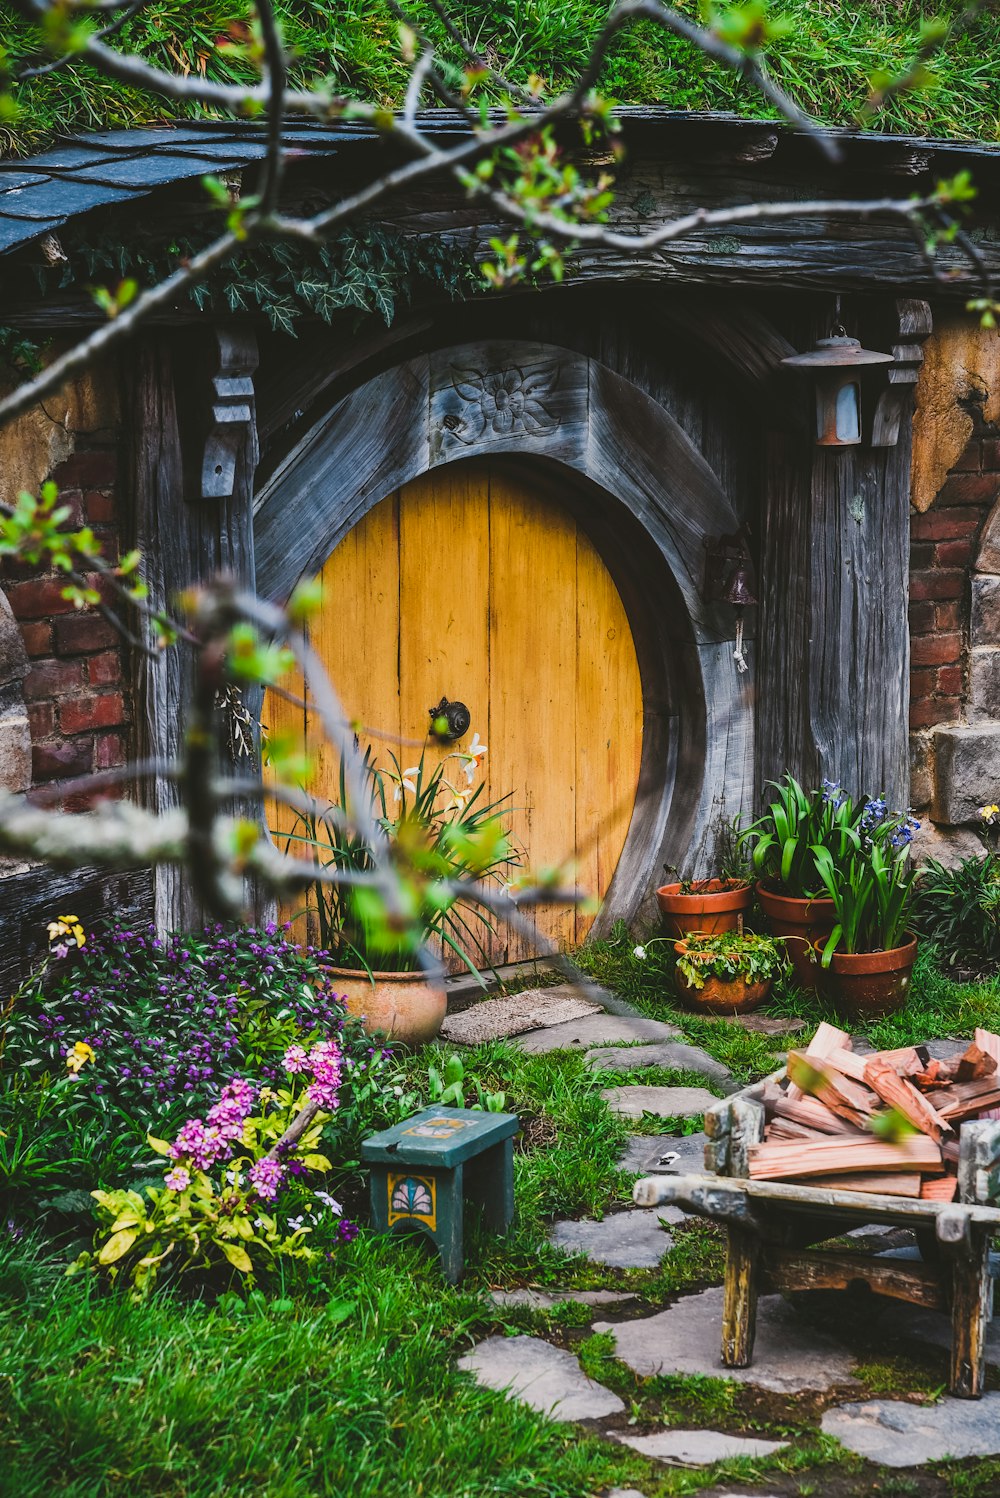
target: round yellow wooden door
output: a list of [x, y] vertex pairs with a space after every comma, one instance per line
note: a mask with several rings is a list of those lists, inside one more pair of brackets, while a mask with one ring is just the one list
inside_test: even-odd
[[[429, 710], [444, 696], [467, 704], [472, 722], [457, 747], [466, 747], [477, 733], [488, 749], [479, 774], [488, 800], [510, 794], [508, 821], [528, 871], [565, 866], [567, 878], [602, 901], [616, 869], [633, 812], [642, 743], [642, 690], [631, 632], [619, 594], [596, 549], [568, 511], [533, 492], [529, 477], [479, 459], [436, 469], [384, 499], [338, 544], [322, 571], [323, 608], [312, 624], [312, 638], [350, 719], [365, 724], [362, 740], [372, 745], [383, 763], [392, 750], [404, 767], [416, 762], [430, 723]], [[340, 765], [306, 714], [272, 697], [264, 717], [269, 726], [302, 731], [316, 765], [311, 792], [336, 797]], [[567, 948], [581, 943], [592, 923], [595, 905], [542, 907], [531, 916], [534, 929]], [[488, 947], [493, 965], [535, 956], [540, 944], [501, 927]], [[429, 744], [428, 758], [448, 752]]]

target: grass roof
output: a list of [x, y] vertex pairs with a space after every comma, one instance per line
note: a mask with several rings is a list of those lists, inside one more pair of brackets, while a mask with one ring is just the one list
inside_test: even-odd
[[[772, 14], [789, 20], [791, 28], [768, 60], [772, 73], [806, 109], [831, 123], [850, 123], [864, 100], [873, 73], [902, 70], [912, 60], [925, 15], [950, 22], [962, 14], [965, 0], [944, 0], [931, 11], [917, 0], [883, 0], [851, 6], [842, 0], [773, 0]], [[396, 46], [397, 25], [386, 0], [276, 0], [286, 40], [295, 52], [294, 80], [301, 85], [330, 79], [341, 90], [393, 105], [401, 102], [407, 76]], [[602, 0], [450, 0], [451, 16], [490, 60], [520, 81], [536, 71], [555, 91], [569, 82], [585, 61], [610, 7]], [[926, 87], [894, 98], [876, 122], [879, 129], [930, 136], [992, 140], [1000, 137], [1000, 93], [995, 84], [1000, 55], [1000, 14], [985, 9], [934, 58]], [[601, 92], [623, 103], [696, 110], [734, 110], [751, 117], [774, 113], [737, 77], [708, 61], [691, 45], [667, 36], [650, 22], [640, 22], [616, 40], [599, 80]], [[28, 156], [57, 135], [142, 125], [203, 111], [162, 104], [76, 64], [14, 86], [18, 115], [0, 128], [0, 152]], [[246, 64], [220, 54], [218, 48], [252, 12], [248, 1], [156, 0], [123, 29], [115, 41], [174, 71], [240, 82], [252, 76]], [[0, 2], [0, 34], [12, 67], [40, 50], [37, 33], [12, 6]], [[410, 13], [449, 52], [449, 44], [427, 0], [411, 0]], [[677, 0], [679, 10], [697, 17], [700, 0]]]

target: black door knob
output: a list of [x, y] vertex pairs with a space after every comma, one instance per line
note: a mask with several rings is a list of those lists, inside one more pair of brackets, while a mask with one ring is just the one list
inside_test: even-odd
[[471, 714], [465, 704], [459, 701], [450, 701], [443, 695], [438, 705], [428, 709], [431, 721], [430, 735], [441, 743], [450, 743], [456, 741], [466, 733], [471, 723]]

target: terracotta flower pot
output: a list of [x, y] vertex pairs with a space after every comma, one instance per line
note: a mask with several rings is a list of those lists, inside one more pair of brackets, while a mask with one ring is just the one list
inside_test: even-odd
[[[823, 989], [847, 1016], [864, 1018], [880, 1016], [897, 1011], [906, 1004], [918, 943], [916, 935], [909, 933], [900, 947], [887, 951], [850, 954], [835, 951], [828, 969], [819, 969]], [[820, 937], [814, 944], [818, 954], [825, 943]]]
[[835, 924], [834, 903], [827, 897], [797, 898], [780, 894], [759, 883], [756, 888], [758, 897], [772, 935], [784, 938], [798, 986], [807, 991], [815, 991], [818, 984], [818, 970], [810, 953], [817, 938], [828, 936]]
[[660, 910], [666, 918], [666, 924], [670, 933], [680, 937], [692, 932], [715, 934], [737, 930], [739, 916], [747, 911], [752, 903], [753, 891], [749, 884], [738, 880], [709, 879], [695, 882], [695, 889], [690, 893], [681, 893], [681, 883], [670, 883], [657, 889], [656, 894]]
[[[769, 979], [747, 985], [742, 976], [729, 979], [707, 976], [701, 989], [694, 987], [679, 968], [675, 968], [675, 983], [679, 997], [691, 1008], [708, 1012], [712, 1014], [729, 1015], [748, 1013], [759, 1007], [767, 997], [773, 981]], [[679, 958], [688, 954], [688, 944], [682, 940], [674, 943], [674, 949]], [[710, 962], [714, 960], [713, 956], [706, 959]]]
[[425, 1044], [437, 1037], [447, 1011], [447, 999], [444, 990], [432, 985], [418, 972], [374, 972], [371, 976], [364, 970], [331, 967], [326, 969], [337, 990], [344, 995], [348, 1013], [362, 1020], [367, 1032], [383, 1034], [392, 1041], [414, 1047]]

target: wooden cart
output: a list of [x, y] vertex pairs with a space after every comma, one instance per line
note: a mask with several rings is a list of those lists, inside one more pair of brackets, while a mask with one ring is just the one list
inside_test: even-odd
[[[989, 1251], [992, 1236], [1000, 1230], [1000, 1121], [972, 1121], [961, 1126], [958, 1201], [951, 1203], [748, 1179], [748, 1148], [764, 1138], [765, 1112], [760, 1099], [766, 1084], [784, 1076], [780, 1073], [720, 1103], [706, 1115], [705, 1176], [651, 1177], [636, 1182], [633, 1200], [644, 1207], [668, 1202], [725, 1224], [728, 1238], [722, 1334], [722, 1363], [729, 1367], [748, 1367], [752, 1357], [758, 1296], [763, 1290], [792, 1291], [845, 1288], [863, 1284], [878, 1293], [950, 1313], [952, 1332], [949, 1387], [953, 1395], [976, 1398], [983, 1393], [986, 1327], [993, 1311]], [[836, 1249], [822, 1250], [811, 1246], [866, 1224], [906, 1227], [915, 1231], [924, 1262], [901, 1261]]]

